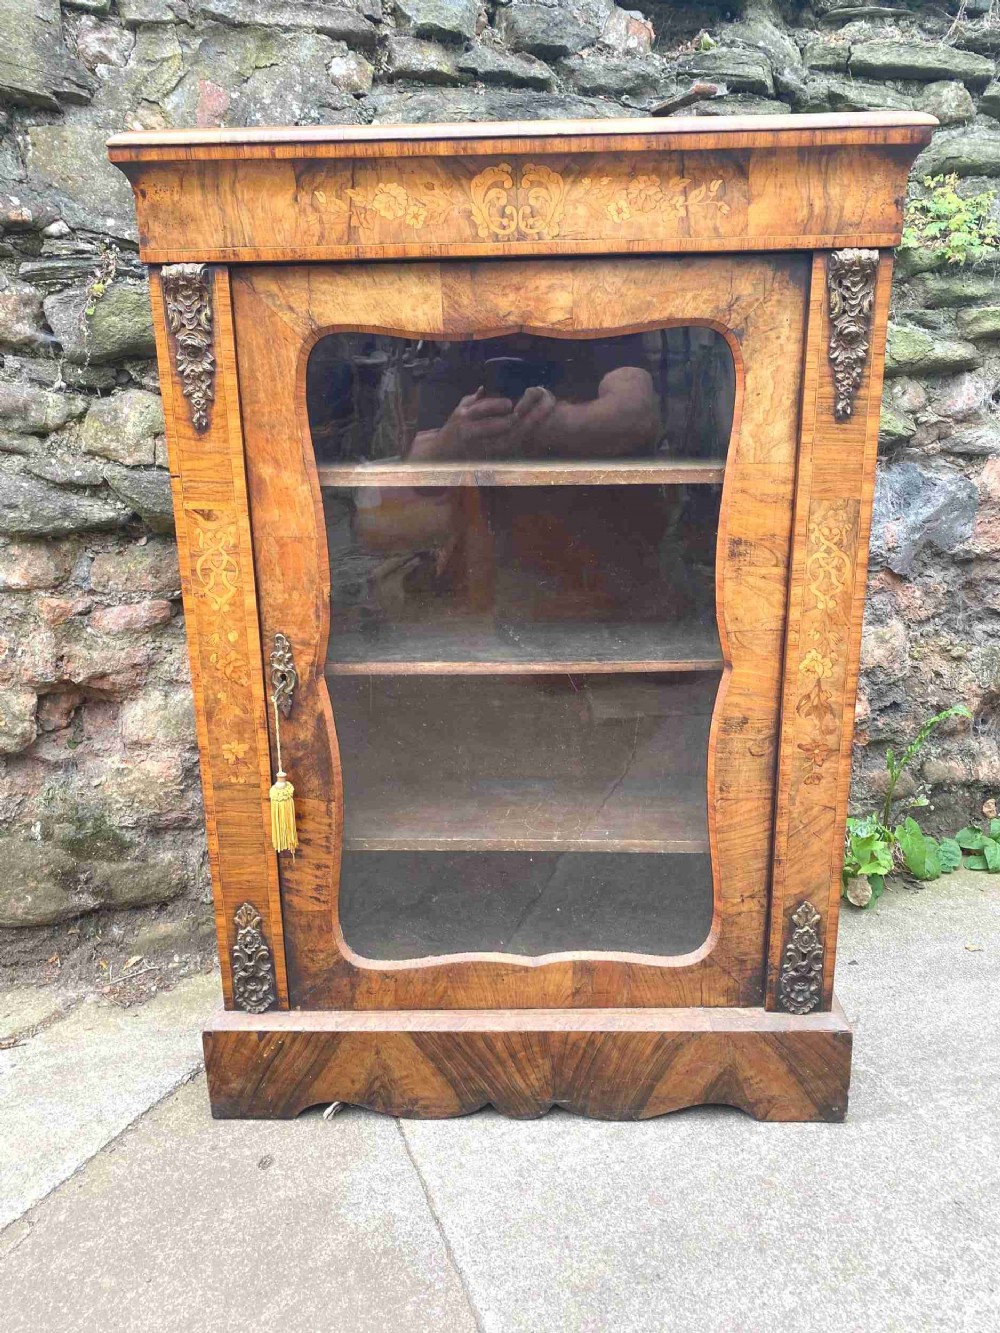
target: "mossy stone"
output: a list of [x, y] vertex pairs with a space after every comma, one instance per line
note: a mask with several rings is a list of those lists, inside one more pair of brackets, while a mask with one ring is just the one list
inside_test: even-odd
[[972, 343], [945, 339], [922, 329], [896, 326], [889, 330], [885, 370], [887, 376], [902, 374], [929, 375], [951, 373], [977, 368], [982, 362], [981, 354]]
[[987, 307], [983, 306], [959, 311], [956, 320], [959, 331], [966, 337], [973, 340], [991, 340], [1000, 339], [1000, 307], [996, 306]]
[[879, 438], [881, 443], [886, 446], [891, 447], [905, 443], [915, 434], [916, 424], [910, 417], [888, 404], [883, 403], [881, 410]]
[[1000, 284], [995, 274], [969, 271], [964, 269], [926, 276], [920, 286], [920, 298], [924, 306], [933, 309], [959, 307], [981, 302], [995, 296], [1000, 290]]

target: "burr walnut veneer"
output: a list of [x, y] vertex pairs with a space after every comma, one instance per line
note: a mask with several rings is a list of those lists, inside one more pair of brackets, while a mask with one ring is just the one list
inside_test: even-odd
[[[142, 133], [113, 138], [109, 154], [132, 182], [153, 298], [191, 658], [225, 1006], [204, 1036], [212, 1109], [217, 1116], [293, 1116], [312, 1103], [346, 1101], [402, 1116], [454, 1116], [491, 1103], [509, 1115], [536, 1116], [555, 1104], [595, 1117], [641, 1118], [695, 1103], [731, 1103], [764, 1120], [844, 1118], [852, 1036], [832, 995], [839, 885], [891, 265], [909, 166], [935, 122], [915, 113], [864, 115]], [[274, 852], [268, 792], [281, 768], [294, 786], [298, 850]]]

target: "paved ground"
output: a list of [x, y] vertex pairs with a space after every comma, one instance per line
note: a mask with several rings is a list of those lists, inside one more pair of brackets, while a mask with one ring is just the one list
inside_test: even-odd
[[66, 1013], [52, 995], [0, 995], [5, 1031], [37, 1032], [0, 1056], [0, 1210], [10, 1224], [0, 1234], [0, 1324], [6, 1333], [200, 1333], [225, 1329], [290, 1333], [570, 1331], [574, 1333], [758, 1333], [805, 1328], [831, 1333], [993, 1330], [1000, 1324], [1000, 882], [964, 873], [922, 891], [889, 894], [876, 914], [848, 914], [842, 933], [838, 990], [857, 1032], [850, 1118], [843, 1126], [759, 1125], [733, 1110], [704, 1108], [633, 1126], [587, 1122], [556, 1112], [539, 1122], [508, 1122], [488, 1111], [461, 1121], [398, 1123], [351, 1109], [326, 1122], [313, 1112], [292, 1123], [213, 1122], [208, 1115], [196, 1030], [217, 992], [214, 978], [198, 978], [132, 1012], [79, 1002]]

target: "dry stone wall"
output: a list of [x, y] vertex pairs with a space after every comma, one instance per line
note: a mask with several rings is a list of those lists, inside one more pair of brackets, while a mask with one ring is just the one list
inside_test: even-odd
[[[0, 0], [0, 861], [0, 959], [30, 976], [132, 955], [210, 947], [210, 906], [188, 673], [146, 278], [137, 257], [129, 187], [105, 159], [105, 138], [125, 128], [336, 122], [346, 123], [638, 115], [663, 102], [682, 102], [695, 82], [717, 85], [719, 96], [694, 101], [694, 115], [914, 108], [933, 112], [943, 124], [913, 174], [957, 172], [963, 193], [993, 191], [1000, 176], [1000, 18], [990, 0], [954, 4], [815, 2], [619, 6], [609, 0], [89, 0]], [[1000, 685], [1000, 288], [988, 257], [959, 269], [918, 251], [902, 253], [894, 301], [859, 708], [854, 800], [862, 806], [880, 791], [884, 746], [904, 741], [928, 712], [961, 700], [974, 712], [974, 724], [938, 738], [916, 778], [929, 785], [939, 827], [974, 816], [997, 782]]]

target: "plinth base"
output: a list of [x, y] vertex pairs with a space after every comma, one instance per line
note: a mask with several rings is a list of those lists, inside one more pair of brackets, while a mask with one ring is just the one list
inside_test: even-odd
[[644, 1119], [698, 1104], [730, 1104], [763, 1121], [841, 1121], [846, 1115], [853, 1038], [837, 1001], [832, 1011], [799, 1017], [753, 1009], [418, 1011], [219, 1013], [203, 1036], [212, 1111], [217, 1118], [292, 1118], [311, 1105], [345, 1102], [399, 1117], [442, 1118], [471, 1113], [489, 1104], [510, 1117], [535, 1118], [557, 1105], [580, 1115], [609, 1120]]

